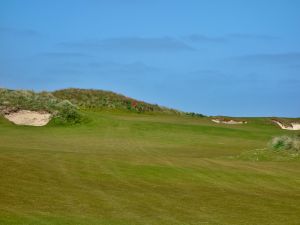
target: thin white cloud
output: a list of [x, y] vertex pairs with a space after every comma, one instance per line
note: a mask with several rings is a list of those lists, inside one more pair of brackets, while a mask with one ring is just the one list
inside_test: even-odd
[[286, 53], [276, 53], [278, 54], [265, 53], [257, 54], [247, 55], [235, 57], [232, 59], [244, 62], [251, 62], [270, 63], [274, 63], [276, 64], [281, 63], [279, 64], [286, 63], [296, 63], [300, 62], [300, 52], [290, 52]]
[[154, 38], [129, 37], [122, 37], [120, 38], [112, 38], [97, 40], [88, 40], [76, 42], [63, 42], [58, 45], [65, 48], [75, 48], [85, 49], [92, 50], [90, 49], [101, 51], [114, 51], [137, 52], [168, 52], [187, 51], [191, 51], [196, 50], [184, 42], [170, 37]]
[[93, 56], [84, 53], [78, 52], [45, 52], [37, 55], [38, 57], [42, 57], [55, 59], [70, 58], [89, 58]]
[[35, 30], [31, 29], [19, 29], [8, 27], [0, 27], [0, 35], [8, 35], [18, 37], [36, 37], [40, 36], [40, 33]]

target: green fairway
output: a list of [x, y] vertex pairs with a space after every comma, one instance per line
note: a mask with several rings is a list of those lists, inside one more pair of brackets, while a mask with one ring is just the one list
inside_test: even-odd
[[214, 124], [208, 117], [196, 118], [186, 116], [155, 114], [145, 114], [118, 112], [87, 112], [88, 122], [78, 125], [66, 126], [51, 124], [44, 127], [36, 127], [16, 126], [0, 117], [0, 224], [35, 225], [39, 224], [56, 225], [68, 224], [103, 225], [229, 225], [300, 225], [300, 158], [294, 155], [285, 155], [266, 149], [268, 143], [272, 137], [284, 134], [299, 134], [299, 131], [283, 131], [266, 118], [246, 118], [249, 124], [237, 125]]

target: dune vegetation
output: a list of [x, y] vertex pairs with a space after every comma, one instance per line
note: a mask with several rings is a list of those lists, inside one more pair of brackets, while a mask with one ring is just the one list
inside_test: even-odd
[[[55, 119], [44, 127], [16, 126], [0, 116], [0, 224], [49, 225], [75, 224], [80, 225], [191, 225], [245, 225], [264, 224], [280, 225], [284, 224], [295, 225], [300, 222], [300, 160], [298, 151], [272, 149], [270, 142], [275, 137], [287, 136], [292, 137], [299, 135], [299, 131], [282, 130], [268, 118], [238, 118], [248, 123], [234, 125], [213, 123], [210, 117], [193, 116], [145, 103], [142, 112], [124, 106], [132, 105], [123, 97], [115, 107], [103, 107], [110, 105], [113, 98], [100, 102], [98, 94], [91, 99], [85, 99], [94, 91], [83, 91], [85, 95], [78, 95], [71, 89], [67, 91], [35, 94], [30, 92], [26, 94], [29, 100], [18, 101], [19, 97], [3, 97], [3, 89], [0, 96], [2, 111], [23, 108], [61, 113], [66, 107], [59, 104], [66, 104], [85, 118], [77, 123], [57, 123]], [[101, 107], [93, 107], [94, 103]]]
[[281, 136], [273, 138], [271, 142], [270, 143], [271, 148], [275, 150], [284, 151], [293, 151], [300, 152], [300, 135], [288, 136], [284, 135], [286, 136]]
[[55, 97], [52, 93], [48, 92], [43, 92], [37, 93], [33, 91], [23, 90], [11, 90], [2, 88], [0, 91], [0, 114], [8, 114], [12, 112], [16, 112], [20, 110], [27, 110], [47, 112], [51, 113], [53, 116], [53, 122], [61, 124], [70, 124], [79, 123], [82, 119], [82, 115], [80, 112], [78, 107], [69, 101], [65, 99], [59, 99]]
[[127, 97], [123, 95], [108, 91], [89, 89], [80, 89], [71, 88], [55, 91], [51, 94], [59, 99], [69, 100], [71, 102], [82, 108], [87, 109], [114, 109], [130, 111], [137, 112], [160, 112], [174, 114], [180, 114], [181, 112], [154, 104], [151, 104], [131, 98]]

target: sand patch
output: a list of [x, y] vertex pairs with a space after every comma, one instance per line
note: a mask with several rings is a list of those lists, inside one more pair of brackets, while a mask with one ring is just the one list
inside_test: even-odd
[[290, 126], [284, 124], [276, 120], [272, 120], [273, 122], [280, 126], [281, 129], [290, 130], [300, 130], [300, 123], [290, 123]]
[[248, 122], [246, 121], [238, 121], [230, 119], [228, 120], [216, 119], [212, 119], [212, 121], [216, 123], [229, 124], [245, 124]]
[[51, 118], [51, 114], [49, 113], [44, 112], [40, 112], [25, 110], [19, 110], [21, 111], [14, 112], [4, 115], [4, 117], [15, 124], [19, 125], [38, 126], [43, 126], [47, 124], [50, 120]]

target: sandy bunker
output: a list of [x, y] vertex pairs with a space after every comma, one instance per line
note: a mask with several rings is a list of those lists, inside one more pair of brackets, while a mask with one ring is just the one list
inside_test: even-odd
[[291, 123], [290, 126], [284, 124], [276, 120], [274, 120], [272, 121], [281, 127], [281, 129], [290, 130], [300, 130], [300, 123]]
[[21, 111], [11, 113], [4, 115], [4, 117], [15, 124], [19, 125], [38, 126], [43, 126], [47, 124], [50, 120], [51, 118], [51, 114], [49, 113], [44, 112], [40, 112], [25, 110], [19, 110]]
[[230, 119], [232, 120], [228, 120], [216, 119], [212, 119], [212, 121], [216, 123], [231, 124], [245, 124], [248, 122], [244, 121], [237, 121]]

